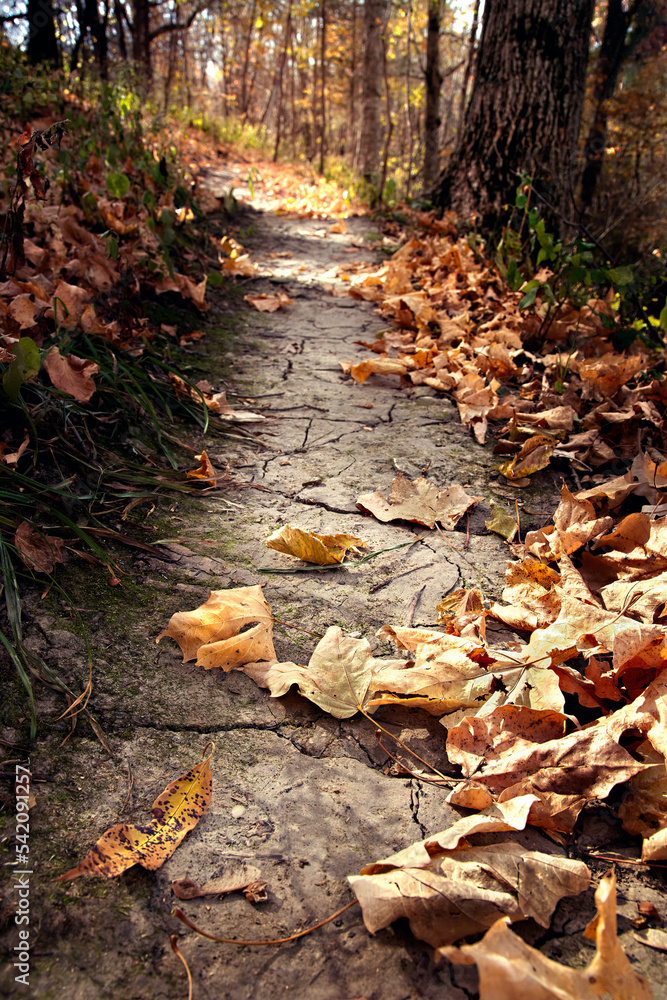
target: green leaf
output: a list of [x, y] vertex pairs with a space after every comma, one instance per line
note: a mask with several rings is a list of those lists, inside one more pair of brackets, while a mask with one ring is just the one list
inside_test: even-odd
[[116, 199], [121, 199], [126, 196], [130, 188], [130, 179], [125, 173], [111, 173], [107, 175], [106, 182], [107, 189], [110, 195]]
[[224, 279], [220, 273], [215, 271], [213, 271], [208, 273], [207, 280], [207, 285], [213, 288], [222, 286], [224, 283]]
[[507, 267], [507, 281], [509, 286], [512, 291], [518, 291], [523, 283], [523, 278], [518, 269], [516, 260], [513, 258], [509, 260]]
[[532, 281], [526, 286], [527, 290], [519, 305], [519, 309], [521, 310], [533, 305], [535, 301], [537, 293], [541, 284], [536, 281]]
[[659, 324], [665, 333], [667, 333], [667, 298], [665, 304], [665, 305], [659, 315]]
[[608, 269], [608, 273], [609, 277], [614, 284], [620, 287], [626, 286], [632, 283], [634, 279], [634, 275], [631, 266], [622, 266], [621, 267]]
[[8, 397], [15, 403], [18, 399], [21, 387], [24, 382], [32, 378], [38, 373], [41, 363], [39, 351], [35, 342], [29, 337], [23, 337], [10, 348], [15, 357], [5, 372], [2, 380], [3, 388]]

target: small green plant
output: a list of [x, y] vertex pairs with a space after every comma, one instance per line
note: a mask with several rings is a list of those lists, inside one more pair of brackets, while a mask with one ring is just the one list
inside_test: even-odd
[[509, 226], [505, 229], [496, 254], [496, 266], [512, 291], [524, 293], [518, 307], [537, 315], [541, 321], [535, 340], [542, 342], [567, 302], [579, 310], [594, 300], [607, 302], [607, 308], [597, 310], [600, 320], [612, 335], [616, 349], [623, 349], [637, 339], [654, 349], [662, 345], [663, 336], [667, 333], [667, 302], [661, 303], [658, 290], [665, 285], [667, 275], [658, 257], [623, 265], [614, 264], [598, 241], [586, 231], [569, 240], [559, 239], [547, 230], [545, 221], [535, 203], [537, 196], [529, 178], [524, 176], [517, 192], [512, 220], [518, 227]]

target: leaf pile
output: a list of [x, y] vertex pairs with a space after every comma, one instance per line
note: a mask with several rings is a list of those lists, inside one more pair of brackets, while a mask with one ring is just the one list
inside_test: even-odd
[[[359, 361], [341, 361], [342, 370], [360, 384], [374, 374], [399, 375], [403, 384], [429, 386], [453, 397], [464, 425], [470, 426], [478, 443], [485, 442], [491, 420], [495, 423], [496, 453], [505, 457], [499, 470], [514, 486], [526, 485], [530, 476], [559, 458], [576, 470], [591, 473], [620, 460], [627, 463], [635, 457], [638, 431], [649, 429], [654, 447], [664, 451], [667, 446], [667, 431], [664, 424], [665, 382], [658, 376], [664, 364], [637, 340], [622, 354], [615, 349], [614, 287], [611, 281], [606, 299], [591, 300], [579, 308], [566, 302], [546, 324], [538, 314], [528, 315], [520, 290], [513, 293], [476, 247], [457, 235], [453, 215], [440, 220], [421, 212], [410, 217], [415, 230], [388, 262], [378, 268], [350, 265], [337, 269], [353, 297], [377, 303], [378, 310], [393, 326], [373, 342], [361, 344], [374, 354]], [[539, 344], [544, 355], [532, 353]]]

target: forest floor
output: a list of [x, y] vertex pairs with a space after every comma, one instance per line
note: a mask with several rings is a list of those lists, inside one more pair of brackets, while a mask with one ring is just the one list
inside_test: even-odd
[[[268, 901], [253, 905], [240, 894], [180, 903], [189, 918], [215, 935], [263, 940], [285, 937], [324, 918], [353, 898], [345, 877], [454, 822], [461, 813], [444, 802], [446, 790], [394, 771], [367, 718], [337, 721], [294, 693], [275, 700], [242, 672], [207, 671], [185, 662], [170, 639], [153, 642], [174, 612], [200, 606], [210, 590], [260, 584], [276, 618], [319, 634], [334, 624], [369, 638], [382, 654], [389, 646], [372, 638], [382, 625], [437, 625], [437, 603], [454, 588], [475, 586], [496, 599], [504, 586], [507, 546], [484, 526], [493, 501], [514, 511], [514, 491], [498, 478], [491, 447], [476, 444], [451, 403], [426, 385], [406, 390], [395, 376], [376, 376], [361, 387], [342, 374], [339, 362], [358, 357], [357, 340], [372, 340], [384, 325], [371, 304], [331, 294], [336, 264], [377, 257], [381, 238], [367, 219], [349, 219], [346, 233], [332, 233], [326, 222], [243, 210], [239, 236], [260, 266], [260, 276], [242, 283], [235, 300], [213, 295], [213, 309], [227, 333], [190, 345], [193, 368], [213, 382], [222, 380], [268, 421], [243, 439], [188, 439], [195, 452], [204, 445], [215, 467], [229, 466], [232, 484], [159, 507], [147, 517], [164, 557], [121, 555], [122, 585], [112, 588], [84, 571], [69, 570], [67, 587], [88, 627], [93, 654], [92, 706], [115, 754], [110, 758], [83, 720], [63, 747], [64, 722], [38, 739], [31, 757], [35, 803], [31, 811], [31, 996], [75, 1000], [186, 1000], [187, 977], [168, 940], [175, 932], [194, 979], [194, 1000], [294, 997], [304, 1000], [462, 1000], [476, 996], [475, 967], [434, 963], [432, 950], [412, 936], [404, 920], [371, 937], [357, 907], [296, 942], [268, 948], [222, 945], [188, 932], [173, 916], [172, 881], [183, 878], [202, 883], [230, 869], [253, 865], [268, 884]], [[212, 803], [198, 825], [168, 861], [155, 873], [136, 866], [116, 879], [53, 880], [83, 857], [104, 830], [118, 821], [147, 822], [152, 802], [165, 785], [193, 765], [209, 739], [215, 742]], [[387, 489], [398, 472], [424, 476], [442, 488], [458, 482], [483, 499], [452, 533], [380, 522], [355, 507], [359, 494]], [[295, 559], [266, 548], [266, 538], [283, 523], [323, 533], [344, 532], [362, 536], [374, 552], [411, 541], [354, 569], [294, 573]], [[54, 594], [26, 599], [26, 642], [72, 679], [85, 684], [88, 669], [83, 637]], [[632, 938], [637, 902], [662, 902], [664, 872], [622, 864], [619, 868], [619, 931], [624, 949], [651, 983], [656, 1000], [667, 997], [663, 957]], [[595, 946], [582, 933], [595, 911], [592, 891], [560, 902], [548, 932], [530, 920], [515, 926], [526, 939], [557, 961], [580, 968], [590, 961]], [[584, 810], [572, 842], [572, 856], [583, 858], [597, 878], [610, 867], [586, 851], [637, 851], [606, 806]], [[447, 768], [444, 727], [425, 712], [388, 707], [376, 718], [438, 768]], [[560, 481], [548, 467], [522, 493], [522, 530], [543, 526], [557, 505]], [[317, 639], [278, 623], [273, 632], [279, 659], [305, 663]], [[295, 300], [288, 309], [266, 315], [245, 307], [241, 294], [279, 290]], [[566, 853], [538, 830], [511, 835], [520, 844], [552, 854]], [[63, 707], [44, 687], [39, 690], [39, 719], [56, 719]], [[25, 995], [9, 966], [1, 976], [3, 996]], [[224, 193], [235, 180], [220, 171], [209, 176], [210, 187]], [[11, 742], [16, 732], [7, 728], [0, 736]], [[505, 835], [486, 834], [486, 844]]]

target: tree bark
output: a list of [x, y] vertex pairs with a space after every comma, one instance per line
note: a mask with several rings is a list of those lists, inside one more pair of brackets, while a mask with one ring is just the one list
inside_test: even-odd
[[512, 204], [521, 171], [529, 173], [553, 210], [547, 222], [558, 231], [562, 214], [570, 210], [578, 134], [583, 106], [593, 0], [486, 0], [474, 83], [458, 148], [439, 183], [435, 198], [441, 207], [452, 206], [463, 219], [475, 213], [484, 228], [494, 228], [502, 219], [505, 205]]
[[440, 101], [443, 78], [440, 68], [439, 50], [440, 34], [440, 25], [442, 13], [442, 0], [429, 0], [428, 9], [427, 43], [425, 77], [426, 87], [424, 138], [423, 185], [426, 192], [431, 190], [438, 174], [439, 141], [440, 135]]
[[145, 82], [150, 82], [152, 75], [152, 69], [150, 55], [150, 9], [148, 0], [133, 0], [132, 49], [132, 56], [138, 72]]
[[367, 182], [372, 183], [377, 182], [381, 144], [381, 113], [383, 70], [383, 52], [382, 35], [387, 23], [389, 12], [389, 0], [365, 0], [364, 20], [365, 24], [365, 33], [363, 67], [363, 95], [360, 156], [362, 174]]
[[53, 0], [28, 0], [27, 9], [28, 30], [27, 53], [30, 64], [34, 66], [42, 62], [48, 63], [57, 68], [60, 64], [60, 58], [55, 29], [55, 20]]

